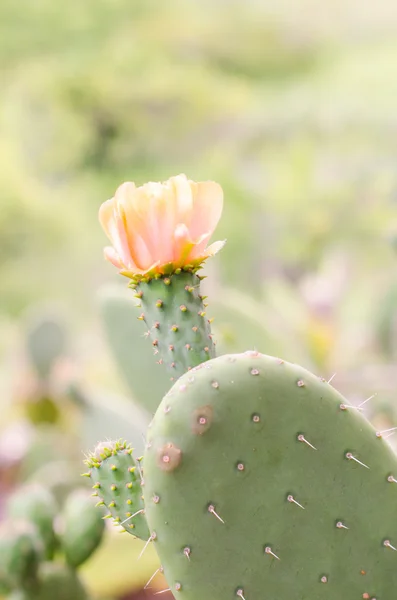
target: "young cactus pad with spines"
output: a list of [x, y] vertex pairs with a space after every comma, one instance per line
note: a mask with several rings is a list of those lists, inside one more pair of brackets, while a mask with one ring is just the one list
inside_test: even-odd
[[238, 355], [226, 355], [210, 361], [182, 376], [162, 401], [149, 429], [145, 463], [145, 499], [147, 520], [170, 588], [176, 598], [195, 600], [206, 598], [221, 600], [271, 598], [282, 600], [302, 599], [329, 600], [372, 598], [390, 600], [396, 597], [397, 581], [397, 459], [388, 445], [356, 409], [349, 407], [349, 403], [327, 383], [298, 366], [254, 352]]
[[72, 492], [66, 500], [62, 515], [62, 526], [61, 542], [66, 561], [71, 567], [75, 568], [79, 566], [89, 558], [99, 545], [102, 539], [104, 530], [104, 522], [100, 513], [94, 505], [93, 499], [85, 489], [77, 489]]
[[86, 461], [89, 470], [87, 474], [93, 482], [94, 493], [99, 499], [98, 505], [107, 507], [116, 524], [122, 526], [126, 531], [143, 540], [147, 540], [150, 535], [144, 514], [144, 505], [142, 497], [141, 478], [141, 468], [139, 464], [139, 459], [134, 460], [132, 448], [124, 441], [100, 443]]
[[206, 311], [200, 291], [200, 276], [191, 272], [179, 270], [172, 275], [155, 279], [137, 284], [131, 284], [136, 290], [136, 295], [141, 301], [142, 312], [139, 318], [144, 321], [148, 328], [147, 333], [160, 363], [164, 362], [175, 379], [193, 367], [216, 356], [210, 328], [210, 322], [206, 316]]

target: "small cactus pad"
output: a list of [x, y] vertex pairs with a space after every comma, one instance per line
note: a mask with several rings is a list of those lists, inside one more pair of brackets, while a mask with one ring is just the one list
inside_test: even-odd
[[175, 379], [191, 368], [214, 357], [215, 351], [210, 328], [210, 324], [205, 311], [204, 299], [200, 294], [200, 276], [189, 272], [177, 272], [173, 274], [134, 285], [136, 295], [141, 301], [142, 312], [140, 317], [147, 326], [147, 335], [153, 346], [154, 351], [160, 363], [163, 362]]
[[125, 530], [141, 539], [146, 540], [150, 536], [144, 513], [144, 503], [142, 497], [140, 460], [133, 457], [133, 449], [124, 441], [100, 443], [86, 461], [89, 468], [89, 475], [93, 483], [94, 494], [98, 496], [99, 500], [98, 505], [107, 507], [116, 524], [122, 525]]
[[86, 561], [92, 554], [101, 542], [104, 530], [104, 521], [101, 514], [96, 508], [93, 501], [94, 500], [84, 488], [73, 492], [67, 498], [62, 515], [62, 530], [61, 541], [63, 550], [67, 563], [72, 567], [76, 568]]
[[349, 407], [349, 403], [327, 383], [298, 366], [253, 351], [238, 355], [226, 355], [210, 361], [182, 376], [162, 401], [149, 429], [145, 463], [145, 493], [146, 513], [153, 541], [160, 557], [169, 586], [176, 598], [187, 600], [216, 599], [332, 600], [395, 599], [397, 587], [397, 460], [388, 444], [365, 419], [359, 410]]
[[33, 589], [37, 581], [37, 574], [39, 563], [42, 557], [42, 544], [35, 528], [31, 523], [24, 521], [7, 522], [2, 523], [0, 530], [0, 594], [9, 592], [16, 588], [20, 587], [26, 590]]
[[76, 572], [72, 569], [59, 563], [48, 562], [41, 565], [39, 574], [40, 582], [40, 587], [38, 593], [30, 600], [87, 600], [88, 596]]
[[10, 498], [8, 502], [8, 512], [11, 518], [25, 519], [30, 520], [36, 526], [41, 537], [44, 545], [45, 558], [50, 560], [53, 557], [56, 546], [56, 537], [54, 531], [54, 520], [58, 511], [54, 497], [48, 489], [38, 484], [33, 484], [19, 488]]

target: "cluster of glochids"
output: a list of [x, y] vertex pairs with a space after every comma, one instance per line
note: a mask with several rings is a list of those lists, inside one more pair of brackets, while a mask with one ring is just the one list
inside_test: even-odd
[[0, 595], [5, 594], [9, 600], [87, 600], [88, 596], [76, 570], [86, 561], [100, 544], [104, 530], [104, 523], [102, 515], [95, 507], [90, 492], [85, 489], [78, 489], [69, 494], [61, 509], [50, 490], [40, 485], [29, 485], [19, 489], [9, 499], [7, 506], [7, 520], [3, 522], [0, 528]]

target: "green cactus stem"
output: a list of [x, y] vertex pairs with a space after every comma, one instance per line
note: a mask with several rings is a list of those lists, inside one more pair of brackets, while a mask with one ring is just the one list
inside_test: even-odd
[[145, 517], [145, 512], [142, 494], [142, 472], [139, 459], [134, 459], [133, 450], [128, 443], [121, 441], [100, 443], [86, 461], [89, 471], [86, 475], [90, 477], [93, 483], [94, 495], [98, 497], [98, 506], [106, 506], [110, 512], [106, 517], [113, 518], [116, 525], [120, 525], [129, 533], [146, 541], [150, 535]]
[[395, 599], [397, 586], [397, 459], [390, 447], [357, 410], [326, 382], [298, 366], [254, 352], [238, 355], [226, 355], [203, 364], [180, 378], [160, 404], [148, 433], [148, 442], [145, 457], [145, 506], [152, 539], [158, 552], [169, 587], [177, 599], [196, 600], [207, 598], [221, 600], [270, 598], [279, 600], [304, 599], [328, 600], [353, 599]]
[[178, 270], [172, 274], [144, 281], [131, 283], [130, 287], [135, 289], [136, 297], [140, 299], [142, 312], [139, 318], [147, 325], [147, 334], [159, 363], [164, 363], [174, 379], [201, 363], [215, 357], [215, 346], [211, 335], [210, 321], [207, 317], [206, 312], [205, 298], [200, 294], [200, 284], [202, 277], [195, 272]]
[[93, 499], [87, 490], [83, 489], [77, 489], [70, 494], [66, 500], [62, 514], [62, 529], [61, 542], [66, 561], [71, 567], [76, 568], [85, 562], [93, 553], [99, 545], [102, 539], [104, 531], [104, 522], [100, 513], [96, 508], [94, 504]]

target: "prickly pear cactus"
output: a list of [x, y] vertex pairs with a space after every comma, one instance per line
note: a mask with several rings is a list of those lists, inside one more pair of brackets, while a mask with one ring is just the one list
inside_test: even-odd
[[207, 317], [204, 302], [205, 298], [200, 294], [200, 283], [201, 277], [195, 273], [178, 269], [175, 273], [165, 276], [130, 284], [136, 291], [136, 297], [141, 300], [142, 311], [139, 318], [147, 325], [147, 336], [150, 340], [160, 363], [165, 363], [174, 380], [191, 368], [215, 356], [215, 350], [210, 327], [210, 322]]
[[102, 539], [104, 531], [104, 522], [100, 513], [95, 507], [93, 503], [93, 499], [85, 489], [77, 489], [70, 494], [65, 503], [62, 514], [62, 529], [61, 542], [66, 561], [71, 567], [76, 568], [86, 561], [93, 553], [99, 545]]
[[113, 519], [116, 525], [121, 525], [128, 532], [141, 539], [147, 540], [150, 536], [144, 513], [145, 513], [141, 489], [142, 481], [140, 459], [134, 459], [133, 450], [130, 445], [122, 441], [100, 443], [86, 461], [89, 470], [85, 475], [89, 476], [93, 483], [94, 493], [99, 499], [98, 506], [108, 507], [110, 513], [106, 516]]
[[43, 551], [42, 545], [35, 529], [30, 523], [23, 521], [10, 521], [2, 524], [0, 531], [0, 594], [11, 592], [14, 588], [21, 587], [26, 591], [35, 589], [37, 585], [37, 574]]
[[10, 517], [20, 519], [26, 519], [34, 523], [41, 537], [44, 547], [45, 558], [51, 560], [54, 554], [57, 542], [54, 530], [54, 520], [58, 511], [54, 497], [48, 489], [40, 485], [33, 484], [22, 487], [15, 492], [10, 498], [7, 506]]
[[227, 600], [240, 599], [315, 600], [365, 599], [390, 600], [396, 597], [397, 581], [397, 459], [388, 445], [356, 409], [327, 383], [298, 366], [254, 352], [223, 356], [203, 364], [181, 377], [161, 403], [149, 431], [145, 459], [145, 507], [152, 540], [158, 551], [169, 586], [175, 597], [187, 600]]

